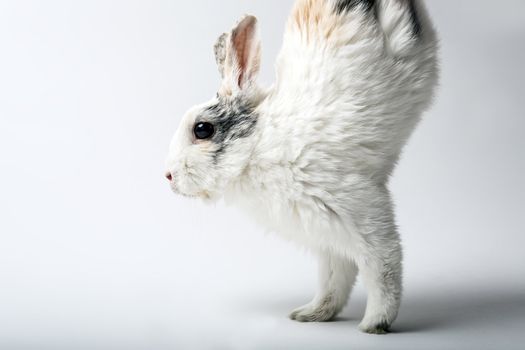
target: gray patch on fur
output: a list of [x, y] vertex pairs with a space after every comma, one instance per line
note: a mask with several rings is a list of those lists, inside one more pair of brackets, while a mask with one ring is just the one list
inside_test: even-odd
[[231, 100], [223, 97], [219, 97], [218, 102], [210, 107], [206, 108], [204, 112], [197, 118], [196, 123], [203, 122], [208, 122], [214, 125], [216, 131], [210, 141], [219, 146], [214, 155], [214, 159], [217, 164], [220, 157], [235, 140], [251, 136], [254, 132], [257, 121], [257, 116], [254, 110], [254, 106], [247, 104], [239, 99], [235, 99]]
[[387, 334], [390, 330], [390, 324], [389, 324], [385, 321], [382, 322], [376, 325], [365, 330], [366, 333], [373, 334], [381, 335], [382, 334]]
[[336, 3], [336, 12], [339, 14], [345, 13], [344, 12], [353, 10], [358, 7], [360, 7], [366, 11], [368, 12], [369, 11], [373, 9], [375, 4], [375, 0], [338, 0]]
[[[360, 9], [368, 13], [372, 12], [376, 15], [377, 8], [376, 7], [376, 0], [337, 0], [335, 4], [335, 11], [339, 14], [346, 12], [355, 10]], [[412, 25], [412, 30], [414, 37], [419, 37], [421, 33], [422, 29], [422, 25], [419, 17], [417, 11], [417, 7], [414, 0], [398, 0], [405, 2], [404, 6], [408, 7], [407, 11], [409, 12], [410, 18]]]
[[419, 37], [421, 33], [422, 29], [422, 27], [420, 19], [418, 15], [416, 6], [414, 0], [409, 0], [409, 11], [410, 13], [413, 30], [413, 34], [415, 37]]

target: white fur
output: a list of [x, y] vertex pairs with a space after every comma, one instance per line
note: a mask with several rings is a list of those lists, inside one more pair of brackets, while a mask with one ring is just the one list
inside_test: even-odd
[[[167, 170], [174, 175], [172, 186], [176, 191], [187, 195], [218, 199], [222, 194], [227, 202], [239, 205], [266, 227], [311, 250], [319, 256], [320, 289], [311, 303], [292, 312], [291, 318], [300, 321], [324, 321], [333, 318], [345, 306], [358, 270], [368, 289], [368, 305], [360, 328], [367, 333], [383, 333], [397, 316], [401, 295], [402, 254], [387, 183], [391, 173], [408, 138], [431, 100], [438, 76], [436, 36], [424, 8], [419, 1], [415, 2], [421, 25], [420, 38], [415, 38], [405, 0], [379, 0], [376, 19], [370, 20], [358, 9], [326, 20], [317, 27], [307, 29], [296, 22], [307, 6], [317, 2], [312, 11], [333, 6], [330, 0], [298, 0], [287, 27], [277, 66], [277, 82], [265, 94], [253, 83], [247, 84], [231, 94], [255, 101], [258, 119], [254, 134], [234, 142], [217, 166], [210, 162], [215, 145], [196, 142], [191, 136], [194, 119], [204, 106], [193, 108], [185, 117], [172, 143]], [[334, 31], [329, 37], [323, 34], [327, 27]], [[256, 40], [253, 53], [259, 54]]]

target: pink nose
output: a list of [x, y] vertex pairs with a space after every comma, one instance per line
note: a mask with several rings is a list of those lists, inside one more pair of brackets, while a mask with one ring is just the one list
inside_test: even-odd
[[171, 182], [173, 179], [172, 174], [169, 172], [168, 171], [165, 175], [166, 179]]

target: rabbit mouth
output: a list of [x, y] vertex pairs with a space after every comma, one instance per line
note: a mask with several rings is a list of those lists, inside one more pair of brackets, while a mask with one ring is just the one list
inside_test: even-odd
[[182, 197], [194, 199], [198, 197], [196, 195], [192, 195], [188, 194], [178, 191], [174, 191], [177, 195], [184, 196]]
[[190, 198], [194, 198], [197, 196], [190, 194], [186, 193], [180, 190], [181, 189], [177, 186], [176, 182], [172, 182], [170, 185], [170, 186], [172, 190], [175, 194], [180, 195], [184, 197]]
[[205, 200], [209, 200], [212, 198], [211, 194], [207, 191], [201, 191], [195, 194], [188, 193], [181, 191], [179, 187], [174, 183], [172, 183], [171, 186], [172, 191], [176, 194], [187, 198], [191, 198], [193, 199], [200, 198]]

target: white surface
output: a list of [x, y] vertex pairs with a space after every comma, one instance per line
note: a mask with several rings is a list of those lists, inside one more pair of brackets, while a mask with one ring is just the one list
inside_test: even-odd
[[[263, 46], [263, 82], [272, 82], [272, 66], [291, 1], [224, 1], [191, 2], [185, 5], [171, 1], [107, 1], [76, 2], [0, 1], [0, 349], [269, 349], [397, 348], [402, 349], [520, 349], [525, 339], [524, 224], [525, 164], [523, 133], [525, 126], [522, 104], [525, 54], [525, 3], [507, 0], [500, 6], [491, 1], [427, 1], [442, 37], [443, 77], [437, 103], [413, 137], [392, 182], [406, 255], [405, 299], [393, 335], [373, 336], [359, 333], [356, 328], [364, 308], [364, 293], [360, 286], [339, 321], [323, 324], [298, 324], [286, 319], [287, 312], [309, 300], [314, 292], [316, 272], [313, 260], [295, 247], [265, 234], [233, 209], [207, 206], [172, 195], [162, 176], [168, 143], [184, 109], [213, 95], [218, 79], [211, 48], [218, 34], [229, 28], [242, 13], [251, 12], [260, 17]], [[182, 88], [192, 81], [192, 89]]]

